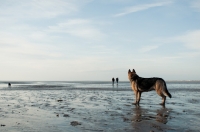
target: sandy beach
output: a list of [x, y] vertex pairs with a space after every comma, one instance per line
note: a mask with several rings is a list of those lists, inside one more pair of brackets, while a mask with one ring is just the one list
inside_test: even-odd
[[118, 89], [115, 87], [112, 89], [99, 89], [77, 88], [72, 89], [50, 90], [40, 89], [33, 90], [31, 89], [27, 90], [10, 87], [11, 88], [5, 88], [0, 90], [0, 132], [42, 132], [46, 131], [51, 132], [95, 131], [106, 131], [120, 132], [124, 131], [129, 132], [154, 132], [165, 131], [169, 132], [186, 131], [193, 131], [195, 132], [200, 131], [199, 121], [200, 123], [200, 113], [199, 109], [200, 99], [200, 89], [193, 89], [189, 88], [179, 89], [168, 89], [172, 95], [171, 99], [167, 98], [165, 107], [160, 106], [161, 98], [153, 91], [147, 93], [143, 93], [140, 106], [138, 107], [132, 104], [134, 100], [133, 92], [129, 89], [128, 90]]

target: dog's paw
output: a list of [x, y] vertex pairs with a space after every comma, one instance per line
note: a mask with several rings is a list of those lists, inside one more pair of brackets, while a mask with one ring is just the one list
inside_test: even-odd
[[165, 103], [160, 103], [159, 105], [165, 106]]
[[131, 104], [136, 105], [138, 104], [135, 102]]

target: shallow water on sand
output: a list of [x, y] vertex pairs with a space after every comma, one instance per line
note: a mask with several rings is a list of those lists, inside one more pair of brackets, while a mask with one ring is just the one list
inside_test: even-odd
[[[118, 84], [116, 82], [113, 86], [111, 82], [107, 81], [40, 81], [42, 82], [34, 81], [30, 82], [32, 81], [27, 82], [19, 81], [12, 82], [4, 81], [0, 81], [0, 89], [3, 89], [12, 88], [16, 90], [27, 90], [25, 89], [31, 90], [40, 90], [60, 90], [77, 88], [78, 89], [99, 89], [108, 90], [112, 89], [126, 90], [130, 90], [130, 83], [127, 81], [123, 81]], [[196, 89], [200, 89], [200, 81], [168, 81], [167, 84], [168, 89], [175, 89], [173, 90], [180, 89], [189, 89], [187, 88]], [[8, 83], [11, 83], [12, 87], [8, 87]]]
[[153, 91], [142, 94], [141, 104], [138, 107], [132, 104], [135, 98], [128, 82], [120, 83], [117, 85], [112, 86], [111, 82], [20, 82], [12, 83], [12, 87], [8, 87], [6, 83], [1, 83], [0, 94], [0, 131], [17, 132], [38, 131], [40, 132], [45, 131], [54, 132], [61, 131], [59, 132], [70, 131], [167, 131], [171, 132], [182, 131], [199, 131], [200, 114], [199, 110], [200, 102], [200, 83], [167, 83], [169, 92], [173, 95], [171, 99], [167, 98], [165, 107], [158, 105], [161, 101], [161, 98]]

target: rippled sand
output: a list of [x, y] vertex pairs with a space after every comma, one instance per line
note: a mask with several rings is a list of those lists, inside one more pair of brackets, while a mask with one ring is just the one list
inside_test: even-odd
[[159, 103], [161, 102], [161, 98], [153, 91], [147, 93], [143, 93], [140, 106], [131, 105], [134, 100], [133, 92], [129, 90], [124, 91], [116, 88], [110, 90], [96, 89], [98, 90], [88, 89], [83, 90], [79, 89], [59, 90], [16, 90], [12, 88], [8, 88], [0, 90], [0, 131], [15, 132], [41, 132], [46, 131], [50, 132], [81, 131], [113, 131], [117, 132], [126, 131], [130, 132], [135, 131], [145, 131], [149, 132], [166, 131], [172, 132], [183, 131], [199, 131], [200, 113], [199, 109], [200, 103], [200, 91], [188, 89], [180, 90], [169, 90], [172, 95], [171, 99], [167, 98], [166, 106], [162, 107]]

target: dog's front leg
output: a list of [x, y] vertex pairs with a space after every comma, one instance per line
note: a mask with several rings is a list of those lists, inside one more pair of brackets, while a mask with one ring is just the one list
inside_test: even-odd
[[141, 92], [139, 90], [137, 93], [137, 105], [139, 105], [140, 100], [141, 96]]
[[139, 93], [135, 90], [134, 89], [135, 98], [135, 102], [132, 104], [137, 105], [137, 93]]

